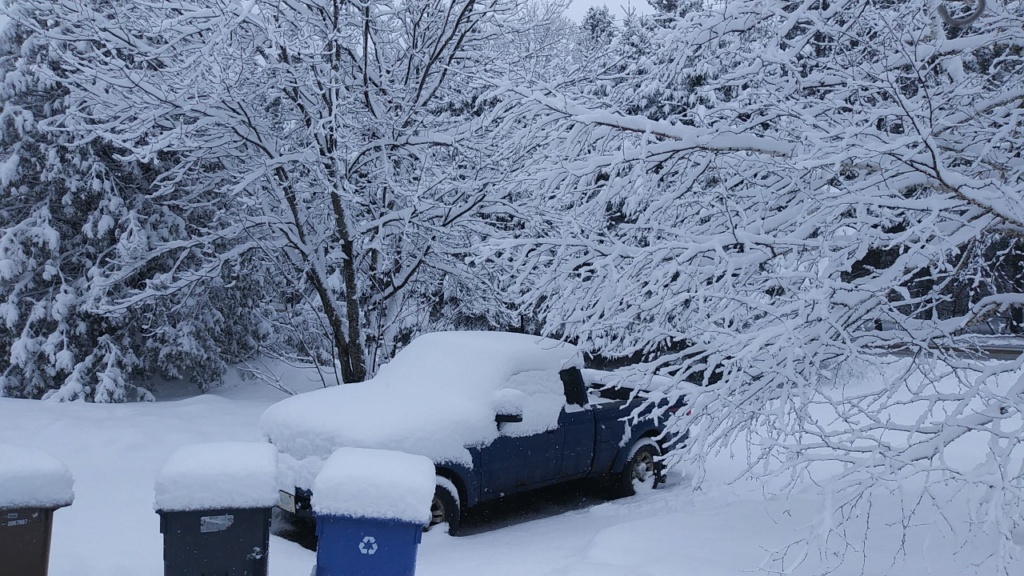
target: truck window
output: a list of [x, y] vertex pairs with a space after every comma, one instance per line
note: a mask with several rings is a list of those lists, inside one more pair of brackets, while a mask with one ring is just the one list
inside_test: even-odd
[[569, 368], [560, 371], [559, 375], [563, 385], [564, 393], [567, 404], [581, 406], [586, 406], [587, 400], [586, 386], [579, 368]]

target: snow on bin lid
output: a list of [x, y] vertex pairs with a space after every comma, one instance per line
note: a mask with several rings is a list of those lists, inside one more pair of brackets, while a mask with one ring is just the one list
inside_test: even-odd
[[60, 461], [42, 450], [0, 444], [0, 508], [55, 508], [70, 505], [74, 499], [73, 485], [74, 479], [67, 467]]
[[[551, 339], [514, 333], [457, 331], [425, 334], [417, 338], [404, 348], [369, 381], [338, 386], [298, 395], [281, 401], [266, 410], [261, 420], [262, 431], [283, 452], [298, 460], [312, 457], [325, 460], [335, 449], [345, 446], [386, 449], [425, 455], [437, 462], [458, 462], [468, 466], [472, 465], [466, 446], [488, 445], [498, 435], [495, 423], [495, 393], [508, 386], [514, 375], [536, 371], [550, 371], [555, 374], [563, 368], [582, 365], [582, 357], [576, 347]], [[557, 395], [553, 396], [556, 405], [547, 422], [538, 423], [540, 431], [556, 428], [558, 412], [564, 400], [556, 375]]]
[[393, 451], [356, 448], [339, 448], [327, 461], [314, 482], [312, 504], [315, 514], [377, 519], [395, 520], [426, 525], [430, 519], [430, 508], [435, 488], [435, 468], [430, 459], [422, 456]]
[[177, 450], [167, 459], [157, 477], [155, 485], [155, 509], [159, 511], [181, 511], [226, 508], [266, 508], [274, 506], [278, 500], [278, 490], [276, 482], [277, 452], [271, 444], [240, 442], [221, 442], [186, 446]]

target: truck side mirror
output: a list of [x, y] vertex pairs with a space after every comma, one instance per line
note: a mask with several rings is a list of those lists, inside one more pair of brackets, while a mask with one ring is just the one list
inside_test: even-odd
[[494, 395], [493, 406], [495, 413], [495, 421], [499, 429], [503, 423], [518, 423], [523, 421], [523, 407], [526, 400], [525, 394], [521, 391], [513, 388], [505, 388], [497, 391]]
[[495, 422], [499, 425], [503, 423], [519, 423], [523, 421], [523, 417], [522, 414], [499, 414], [501, 413], [495, 415]]

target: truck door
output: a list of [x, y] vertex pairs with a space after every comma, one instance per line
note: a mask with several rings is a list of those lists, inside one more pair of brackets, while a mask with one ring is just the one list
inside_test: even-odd
[[561, 480], [585, 476], [591, 469], [594, 454], [595, 438], [595, 417], [590, 405], [586, 386], [580, 370], [576, 368], [568, 368], [560, 371], [559, 376], [566, 401], [566, 405], [559, 417], [559, 427], [563, 432], [562, 464], [557, 474]]
[[507, 388], [497, 391], [495, 398], [496, 405], [511, 414], [519, 414], [519, 420], [499, 423], [499, 436], [493, 443], [481, 449], [481, 479], [483, 483], [482, 491], [491, 497], [512, 493], [541, 484], [554, 482], [560, 477], [564, 435], [559, 419], [566, 404], [558, 372], [546, 370], [520, 372], [509, 378]]
[[[503, 433], [489, 445], [480, 450], [482, 490], [489, 498], [517, 492], [532, 485], [549, 482], [558, 478], [561, 466], [563, 440], [563, 431], [560, 427], [551, 431], [525, 436], [513, 436]], [[502, 427], [512, 427], [509, 423]]]
[[559, 476], [564, 479], [575, 478], [585, 476], [590, 471], [594, 454], [595, 440], [595, 424], [593, 412], [588, 408], [569, 405], [562, 413], [559, 420], [559, 427], [564, 433], [563, 448]]
[[522, 470], [526, 463], [526, 459], [519, 438], [511, 437], [502, 435], [480, 450], [480, 466], [481, 490], [486, 500], [515, 492], [520, 477], [524, 474]]
[[559, 427], [543, 433], [520, 438], [525, 460], [522, 474], [519, 479], [519, 486], [526, 487], [552, 482], [559, 477], [564, 439], [564, 430]]

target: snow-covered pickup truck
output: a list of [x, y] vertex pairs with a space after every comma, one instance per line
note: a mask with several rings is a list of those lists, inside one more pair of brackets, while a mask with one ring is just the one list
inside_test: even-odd
[[683, 405], [681, 400], [658, 411], [659, 416], [639, 417], [643, 390], [610, 386], [608, 373], [582, 369], [582, 355], [576, 347], [553, 340], [520, 334], [483, 332], [444, 332], [420, 336], [403, 349], [370, 381], [333, 387], [294, 396], [269, 407], [260, 421], [264, 435], [279, 449], [281, 508], [301, 518], [312, 518], [310, 486], [326, 459], [340, 446], [394, 450], [427, 456], [436, 464], [437, 484], [432, 509], [432, 524], [447, 522], [452, 533], [458, 529], [461, 510], [489, 500], [579, 478], [608, 478], [616, 495], [633, 495], [637, 483], [656, 484], [663, 479], [658, 455], [686, 438], [674, 438], [664, 432], [665, 421]]

